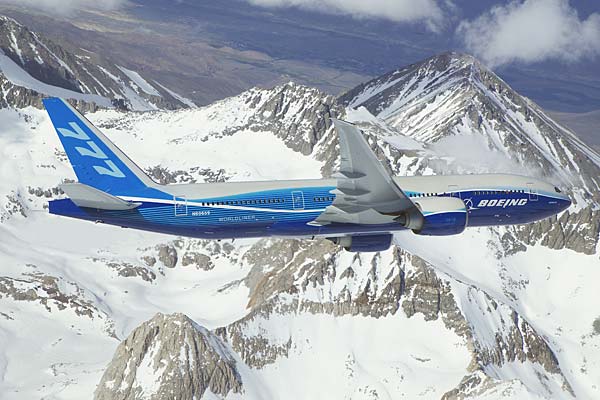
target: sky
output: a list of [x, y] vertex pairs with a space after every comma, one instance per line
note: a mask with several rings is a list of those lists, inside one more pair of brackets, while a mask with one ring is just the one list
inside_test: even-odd
[[495, 6], [475, 19], [461, 22], [456, 31], [467, 49], [484, 61], [489, 67], [515, 62], [528, 63], [555, 60], [567, 62], [575, 62], [587, 59], [594, 59], [600, 55], [600, 13], [594, 13], [585, 18], [580, 17], [576, 9], [571, 6], [567, 0], [527, 0], [523, 2], [514, 1], [504, 5]]
[[400, 23], [415, 22], [421, 23], [434, 32], [440, 31], [443, 24], [445, 13], [444, 7], [438, 3], [438, 0], [372, 0], [368, 1], [360, 0], [247, 0], [250, 4], [267, 8], [271, 7], [278, 8], [294, 7], [319, 12], [333, 14], [343, 14], [358, 18], [378, 18]]
[[457, 40], [462, 43], [465, 49], [479, 58], [491, 67], [517, 62], [522, 63], [533, 63], [551, 60], [571, 62], [597, 58], [600, 54], [600, 2], [598, 2], [598, 11], [586, 17], [580, 16], [576, 8], [570, 4], [569, 0], [528, 0], [498, 1], [486, 11], [471, 19], [461, 19], [467, 10], [461, 10], [460, 2], [448, 0], [372, 0], [367, 2], [362, 0], [246, 0], [251, 4], [268, 8], [301, 8], [324, 13], [343, 14], [358, 18], [384, 19], [400, 23], [421, 24], [434, 35], [455, 35]]
[[[317, 13], [345, 15], [358, 19], [385, 20], [400, 24], [421, 25], [431, 35], [453, 35], [465, 50], [473, 54], [491, 67], [495, 67], [513, 63], [528, 64], [554, 60], [568, 63], [597, 59], [600, 55], [600, 1], [596, 11], [584, 16], [572, 5], [570, 0], [519, 0], [491, 2], [488, 9], [471, 18], [467, 17], [470, 4], [455, 0], [241, 0], [263, 9], [299, 9], [312, 11]], [[50, 13], [67, 14], [82, 10], [100, 9], [105, 10], [119, 9], [127, 4], [127, 0], [0, 0], [0, 4], [14, 4], [41, 9]], [[172, 0], [176, 3], [182, 0]]]
[[0, 0], [0, 5], [8, 4], [41, 10], [46, 15], [63, 15], [69, 20], [81, 11], [112, 10], [122, 11], [144, 20], [148, 18], [162, 27], [177, 26], [187, 40], [205, 42], [215, 46], [226, 46], [241, 50], [254, 50], [276, 60], [289, 60], [361, 75], [367, 79], [449, 50], [472, 54], [499, 75], [521, 94], [531, 98], [547, 110], [584, 113], [600, 109], [600, 0], [267, 0]]

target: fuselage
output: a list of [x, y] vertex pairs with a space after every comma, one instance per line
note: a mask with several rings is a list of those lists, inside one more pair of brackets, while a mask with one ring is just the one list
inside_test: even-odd
[[[407, 228], [396, 222], [381, 224], [359, 224], [337, 223], [322, 225], [311, 223], [335, 200], [336, 179], [305, 180], [161, 185], [156, 184], [139, 191], [136, 195], [117, 196], [125, 200], [142, 204], [133, 210], [115, 211], [100, 210], [78, 207], [69, 199], [50, 201], [50, 213], [144, 230], [201, 238], [215, 239], [276, 236], [309, 237], [322, 236], [326, 237], [370, 233], [393, 233]], [[557, 188], [540, 180], [517, 175], [499, 174], [484, 174], [480, 175], [462, 175], [394, 177], [394, 181], [413, 202], [424, 197], [456, 197], [463, 200], [468, 211], [468, 227], [520, 224], [530, 223], [556, 214], [567, 208], [571, 203], [568, 197]]]

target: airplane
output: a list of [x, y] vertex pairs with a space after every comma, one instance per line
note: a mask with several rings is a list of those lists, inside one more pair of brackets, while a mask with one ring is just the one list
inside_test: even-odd
[[390, 247], [394, 232], [408, 230], [418, 235], [440, 236], [461, 234], [467, 227], [524, 224], [543, 219], [561, 212], [571, 205], [570, 198], [557, 187], [534, 178], [507, 174], [483, 174], [434, 176], [391, 176], [376, 157], [359, 128], [348, 122], [332, 119], [339, 138], [340, 170], [330, 179], [178, 184], [161, 185], [154, 181], [69, 103], [59, 98], [45, 98], [43, 102], [79, 182], [61, 184], [61, 188], [69, 198], [49, 201], [49, 213], [57, 215], [136, 229], [204, 239], [224, 239], [270, 237], [305, 238], [326, 238], [352, 252], [384, 251]]

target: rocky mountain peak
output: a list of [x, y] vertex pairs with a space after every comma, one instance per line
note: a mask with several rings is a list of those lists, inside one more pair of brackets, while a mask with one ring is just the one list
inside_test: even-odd
[[[1, 356], [0, 374], [6, 377], [0, 392], [8, 398], [54, 397], [69, 398], [90, 397], [95, 388], [95, 399], [172, 398], [345, 398], [422, 397], [456, 399], [477, 396], [495, 398], [507, 393], [514, 398], [597, 398], [598, 356], [597, 313], [591, 305], [596, 297], [591, 282], [597, 281], [598, 211], [581, 193], [597, 196], [598, 170], [585, 146], [469, 56], [449, 52], [400, 71], [379, 83], [356, 91], [367, 105], [345, 108], [333, 96], [290, 82], [271, 89], [253, 89], [200, 109], [171, 112], [133, 113], [103, 112], [90, 115], [92, 121], [143, 162], [162, 160], [157, 169], [166, 182], [264, 178], [251, 170], [249, 147], [266, 138], [266, 157], [291, 154], [283, 144], [308, 156], [275, 159], [296, 177], [314, 167], [318, 151], [328, 149], [328, 159], [338, 159], [330, 117], [342, 117], [361, 125], [378, 157], [400, 176], [448, 172], [462, 153], [476, 153], [475, 166], [490, 166], [480, 160], [513, 158], [551, 173], [560, 169], [583, 180], [572, 182], [578, 205], [555, 219], [516, 228], [474, 228], [457, 237], [425, 238], [407, 232], [397, 235], [397, 246], [381, 253], [351, 254], [325, 240], [214, 241], [164, 237], [110, 228], [110, 235], [91, 224], [73, 225], [61, 219], [49, 219], [46, 212], [29, 213], [60, 193], [56, 185], [70, 170], [63, 153], [49, 146], [45, 134], [52, 127], [39, 110], [3, 111], [5, 116], [24, 114], [24, 124], [7, 123], [18, 135], [3, 135], [7, 147], [16, 155], [2, 159], [4, 205], [10, 216], [2, 221], [4, 253], [0, 295], [4, 305], [0, 318], [10, 340]], [[399, 151], [390, 147], [402, 133], [413, 137], [419, 151]], [[376, 96], [395, 85], [387, 104], [377, 112]], [[185, 315], [219, 328], [211, 331], [197, 325]], [[32, 345], [39, 355], [21, 369], [22, 360], [32, 353]], [[29, 329], [33, 320], [48, 334], [39, 335]], [[94, 246], [73, 246], [81, 237], [94, 242]], [[38, 243], [43, 228], [65, 235], [47, 235]], [[472, 149], [471, 140], [483, 141], [485, 147]], [[72, 348], [84, 348], [89, 355], [72, 354]], [[108, 365], [99, 385], [99, 365]], [[154, 314], [178, 309], [186, 314]], [[470, 165], [461, 172], [483, 172]], [[129, 336], [118, 345], [113, 338]]]
[[187, 107], [192, 103], [166, 88], [157, 82], [149, 82], [136, 72], [118, 65], [96, 54], [83, 49], [71, 49], [32, 31], [12, 18], [1, 16], [0, 21], [0, 81], [6, 102], [0, 106], [13, 106], [19, 108], [30, 106], [41, 108], [41, 99], [45, 96], [57, 96], [78, 101], [87, 109], [93, 109], [97, 106], [112, 107], [135, 110], [172, 109]]
[[464, 154], [470, 151], [492, 150], [498, 157], [497, 162], [481, 169], [482, 162], [477, 162], [468, 168], [479, 168], [473, 172], [518, 172], [524, 164], [541, 176], [565, 186], [583, 188], [580, 198], [591, 198], [600, 186], [600, 156], [578, 139], [575, 135], [559, 125], [546, 115], [543, 110], [530, 100], [520, 95], [493, 72], [472, 56], [460, 53], [448, 52], [389, 73], [365, 83], [341, 96], [338, 100], [352, 109], [364, 108], [371, 114], [402, 134], [429, 144], [436, 144], [441, 152], [452, 151]]
[[338, 104], [335, 97], [316, 89], [293, 82], [289, 82], [270, 89], [264, 89], [254, 88], [239, 95], [247, 106], [251, 115], [246, 121], [244, 128], [274, 132], [279, 137], [291, 148], [305, 155], [311, 154], [315, 146], [319, 141], [332, 127], [331, 118], [341, 117], [344, 113], [344, 108]]
[[0, 15], [0, 23], [7, 23], [11, 24], [18, 25], [20, 26], [21, 24], [13, 18], [4, 15]]
[[227, 346], [214, 334], [194, 322], [185, 315], [180, 313], [166, 315], [159, 312], [150, 320], [137, 327], [119, 346], [112, 360], [108, 366], [96, 390], [94, 398], [98, 400], [109, 399], [156, 399], [175, 398], [187, 400], [198, 399], [208, 392], [224, 398], [229, 392], [239, 393], [242, 388], [241, 377], [236, 368], [236, 363]]
[[474, 57], [467, 54], [455, 52], [446, 52], [393, 71], [360, 85], [339, 97], [341, 103], [352, 108], [365, 107], [374, 115], [384, 114], [386, 116], [393, 113], [397, 108], [409, 104], [410, 100], [441, 89], [446, 91], [474, 92], [479, 91], [484, 78], [491, 74], [497, 78], [493, 73]]
[[479, 70], [489, 70], [476, 58], [469, 54], [451, 51], [439, 54], [426, 59], [420, 62], [415, 63], [393, 72], [400, 73], [414, 68], [421, 75], [427, 74], [428, 75], [451, 72], [455, 73], [461, 71], [467, 78], [473, 78], [473, 73]]
[[0, 47], [3, 53], [28, 72], [33, 77], [51, 85], [83, 93], [81, 82], [77, 81], [73, 71], [63, 59], [73, 62], [68, 53], [51, 42], [46, 43], [37, 35], [10, 17], [3, 17], [0, 21]]

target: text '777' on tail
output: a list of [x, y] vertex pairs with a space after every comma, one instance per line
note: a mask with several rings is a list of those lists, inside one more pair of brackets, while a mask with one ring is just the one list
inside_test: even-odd
[[80, 183], [84, 184], [114, 195], [131, 195], [138, 191], [153, 185], [152, 180], [115, 145], [111, 142], [79, 112], [63, 99], [57, 98], [46, 98], [43, 102]]

